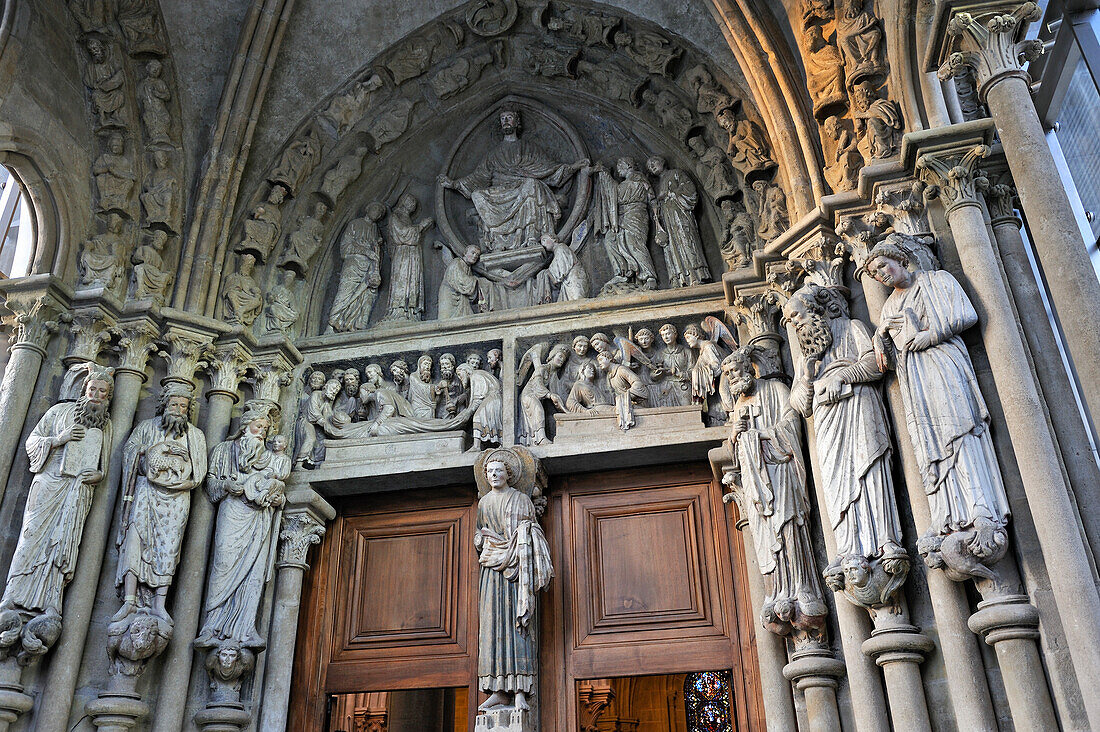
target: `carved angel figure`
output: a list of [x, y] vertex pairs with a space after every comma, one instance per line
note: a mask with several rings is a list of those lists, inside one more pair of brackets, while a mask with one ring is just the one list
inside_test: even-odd
[[721, 320], [713, 316], [708, 316], [702, 320], [700, 327], [690, 323], [684, 330], [684, 340], [689, 348], [699, 352], [691, 371], [691, 392], [693, 401], [706, 405], [708, 398], [716, 391], [716, 380], [720, 376], [722, 360], [727, 356], [717, 344], [721, 343], [731, 351], [739, 347], [736, 338]]
[[565, 411], [565, 404], [561, 397], [549, 389], [549, 380], [561, 370], [567, 359], [569, 350], [565, 344], [556, 344], [551, 349], [548, 343], [539, 343], [529, 348], [521, 358], [519, 366], [518, 383], [524, 384], [520, 394], [521, 418], [521, 441], [528, 445], [538, 445], [547, 442], [545, 423], [546, 419], [543, 400], [550, 400], [557, 409]]

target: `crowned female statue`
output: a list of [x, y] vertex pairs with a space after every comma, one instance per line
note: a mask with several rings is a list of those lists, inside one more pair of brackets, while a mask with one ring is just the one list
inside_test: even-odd
[[537, 593], [547, 587], [554, 574], [547, 540], [537, 520], [542, 511], [535, 504], [535, 500], [544, 505], [538, 480], [540, 470], [537, 461], [526, 449], [518, 448], [486, 450], [476, 459], [475, 470], [480, 496], [474, 540], [480, 563], [479, 602], [480, 631], [478, 662], [478, 687], [490, 696], [479, 708], [483, 713], [499, 709], [530, 710], [529, 698], [534, 692], [538, 663]]

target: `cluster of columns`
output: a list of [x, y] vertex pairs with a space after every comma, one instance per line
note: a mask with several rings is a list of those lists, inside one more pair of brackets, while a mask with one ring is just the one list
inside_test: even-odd
[[[36, 685], [42, 688], [37, 701], [22, 688], [23, 669], [11, 659], [0, 666], [0, 730], [28, 712], [33, 713], [35, 730], [63, 732], [69, 728], [84, 659], [106, 655], [89, 637], [101, 576], [114, 571], [104, 567], [119, 492], [123, 448], [132, 429], [155, 352], [166, 358], [163, 384], [175, 380], [195, 386], [201, 369], [208, 373], [204, 427], [209, 451], [226, 438], [245, 377], [253, 379], [255, 392], [276, 401], [300, 355], [283, 340], [258, 344], [249, 334], [175, 311], [126, 310], [102, 290], [73, 293], [50, 276], [35, 276], [0, 284], [11, 329], [11, 347], [0, 390], [0, 424], [25, 424], [53, 335], [66, 332], [71, 338], [62, 363], [97, 362], [108, 345], [117, 353], [110, 415], [113, 428], [108, 473], [95, 491], [85, 524], [74, 576], [65, 593], [61, 634], [38, 673]], [[280, 532], [275, 577], [265, 608], [269, 659], [254, 683], [248, 711], [232, 716], [214, 713], [206, 723], [196, 717], [201, 729], [240, 730], [262, 717], [261, 729], [284, 730], [302, 584], [308, 548], [319, 542], [335, 511], [306, 484], [287, 493]], [[197, 651], [191, 646], [199, 627], [214, 518], [214, 506], [202, 492], [196, 490], [170, 604], [176, 627], [160, 663], [165, 670], [157, 684], [157, 703], [148, 728], [174, 732], [185, 727], [188, 704], [206, 696], [205, 673], [192, 673]], [[135, 686], [136, 680], [114, 681], [82, 710], [100, 730], [123, 732], [151, 713]], [[22, 430], [0, 430], [0, 495], [8, 485]]]

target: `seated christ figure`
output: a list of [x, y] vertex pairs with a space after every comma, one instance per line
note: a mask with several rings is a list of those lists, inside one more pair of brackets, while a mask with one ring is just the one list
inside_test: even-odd
[[589, 167], [589, 160], [583, 159], [574, 163], [556, 163], [535, 143], [519, 136], [522, 126], [520, 112], [512, 107], [503, 107], [498, 115], [504, 138], [469, 175], [453, 180], [445, 175], [439, 175], [439, 183], [445, 188], [453, 189], [471, 200], [487, 234], [486, 245], [495, 251], [539, 246], [542, 236], [555, 233], [562, 210], [552, 190], [565, 185], [575, 173]]

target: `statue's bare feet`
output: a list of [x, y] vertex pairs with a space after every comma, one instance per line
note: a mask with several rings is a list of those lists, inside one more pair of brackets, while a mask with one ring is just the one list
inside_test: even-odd
[[529, 710], [530, 706], [526, 698], [526, 694], [523, 692], [516, 692], [515, 697], [515, 703], [514, 705], [517, 710]]
[[496, 691], [487, 700], [477, 708], [481, 711], [488, 711], [494, 708], [504, 706], [509, 702], [509, 697], [507, 693], [502, 691]]

